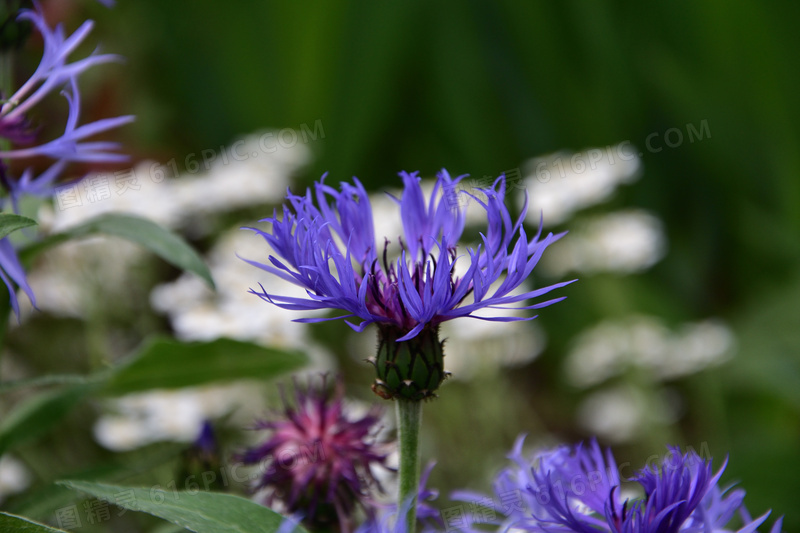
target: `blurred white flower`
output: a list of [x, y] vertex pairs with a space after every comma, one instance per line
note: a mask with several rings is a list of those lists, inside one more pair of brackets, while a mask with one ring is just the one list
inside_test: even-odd
[[565, 362], [567, 376], [570, 382], [579, 387], [593, 386], [622, 373], [630, 367], [638, 367], [650, 371], [655, 379], [670, 379], [697, 372], [709, 366], [722, 363], [731, 356], [735, 345], [734, 333], [722, 322], [712, 319], [685, 325], [673, 332], [658, 318], [638, 315], [621, 320], [603, 322], [584, 332], [578, 337]]
[[6, 497], [19, 493], [28, 488], [31, 482], [31, 474], [22, 462], [8, 454], [6, 454], [0, 457], [0, 504], [4, 501]]
[[[399, 207], [394, 199], [388, 195], [393, 193], [396, 198], [403, 192], [398, 189], [385, 192], [373, 194], [369, 196], [370, 203], [372, 208], [374, 229], [374, 233], [378, 250], [382, 252], [385, 238], [391, 242], [389, 251], [394, 255], [399, 255], [400, 246], [398, 241], [403, 232], [402, 220], [399, 214]], [[429, 189], [425, 188], [426, 194], [430, 194]]]
[[576, 211], [602, 202], [608, 199], [620, 184], [634, 182], [638, 177], [641, 164], [638, 156], [630, 146], [622, 145], [603, 149], [595, 148], [573, 154], [565, 153], [557, 153], [529, 161], [525, 168], [525, 178], [523, 183], [528, 192], [529, 209], [527, 215], [529, 222], [537, 225], [542, 214], [545, 226], [557, 224], [566, 220]]
[[[309, 325], [292, 321], [285, 311], [267, 303], [249, 292], [249, 288], [261, 285], [269, 292], [285, 295], [305, 296], [302, 289], [252, 266], [240, 258], [262, 261], [268, 261], [269, 250], [261, 237], [252, 232], [236, 228], [221, 235], [207, 255], [206, 260], [219, 290], [212, 292], [198, 276], [184, 273], [175, 281], [157, 286], [151, 293], [151, 303], [153, 308], [169, 316], [177, 337], [183, 340], [210, 340], [221, 337], [257, 342], [266, 345], [308, 349], [314, 346], [309, 340]], [[324, 362], [325, 356], [318, 351], [320, 358], [318, 370], [331, 368]]]
[[231, 156], [233, 148], [221, 148], [226, 157], [216, 156], [201, 164], [193, 153], [185, 159], [197, 164], [195, 171], [176, 176], [179, 163], [142, 162], [129, 171], [89, 176], [75, 192], [79, 195], [80, 204], [56, 210], [52, 215], [45, 214], [45, 218], [52, 221], [52, 231], [59, 231], [77, 225], [103, 213], [119, 212], [137, 215], [171, 228], [180, 227], [198, 216], [228, 211], [247, 206], [276, 203], [283, 199], [292, 175], [310, 160], [310, 150], [302, 143], [278, 148], [271, 154], [260, 149], [259, 135], [253, 134], [239, 141], [235, 151], [245, 156], [238, 159]]
[[[99, 236], [80, 240], [74, 240], [63, 243], [39, 256], [35, 266], [28, 274], [28, 280], [37, 297], [37, 309], [58, 316], [85, 318], [91, 313], [92, 307], [101, 292], [106, 298], [118, 291], [127, 284], [131, 274], [144, 255], [140, 247], [120, 238]], [[22, 322], [31, 314], [33, 308], [26, 300], [21, 300]]]
[[224, 385], [197, 387], [169, 390], [157, 390], [127, 395], [106, 402], [106, 412], [97, 419], [93, 428], [95, 440], [106, 448], [115, 451], [127, 451], [149, 444], [162, 441], [189, 442], [196, 440], [205, 421], [231, 414], [230, 423], [245, 426], [264, 408], [259, 384], [238, 382]]
[[[251, 205], [272, 204], [282, 200], [292, 175], [310, 160], [310, 150], [300, 142], [290, 146], [276, 146], [272, 153], [260, 149], [260, 136], [254, 133], [235, 143], [237, 158], [232, 157], [234, 147], [225, 147], [207, 164], [197, 163], [199, 173], [173, 178], [177, 165], [142, 162], [129, 171], [89, 176], [73, 190], [80, 202], [70, 207], [44, 205], [40, 210], [39, 217], [43, 229], [52, 233], [63, 231], [106, 213], [126, 213], [146, 218], [166, 227], [192, 229], [195, 236], [204, 232], [203, 220], [209, 215]], [[29, 274], [29, 282], [37, 296], [38, 308], [57, 315], [83, 318], [87, 316], [91, 301], [99, 290], [106, 291], [128, 285], [133, 266], [149, 253], [140, 247], [118, 238], [98, 236], [78, 241], [70, 241], [44, 253]], [[182, 317], [188, 328], [201, 329], [200, 325], [220, 317], [198, 306], [193, 316]], [[24, 319], [33, 309], [27, 299], [21, 298]], [[199, 279], [189, 282], [191, 290], [205, 291]]]
[[[502, 368], [513, 368], [523, 366], [537, 358], [547, 344], [544, 332], [536, 323], [496, 322], [477, 320], [465, 320], [442, 323], [439, 336], [445, 340], [445, 370], [452, 373], [452, 379], [469, 380], [480, 374], [494, 372]], [[509, 311], [504, 309], [503, 316], [509, 316]]]
[[625, 210], [611, 213], [591, 218], [570, 231], [569, 237], [561, 240], [553, 246], [543, 258], [542, 266], [554, 276], [559, 277], [569, 272], [584, 272], [588, 273], [611, 272], [626, 274], [644, 271], [652, 266], [664, 257], [666, 250], [666, 240], [661, 222], [658, 218], [642, 210]]
[[578, 423], [585, 431], [616, 444], [629, 441], [645, 433], [652, 424], [667, 423], [675, 419], [674, 409], [658, 395], [646, 395], [643, 391], [631, 386], [619, 386], [594, 392], [584, 399], [578, 408], [577, 415]]

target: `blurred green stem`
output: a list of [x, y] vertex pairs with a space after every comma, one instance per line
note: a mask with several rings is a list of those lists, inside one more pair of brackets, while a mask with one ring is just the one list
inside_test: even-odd
[[405, 517], [407, 525], [405, 532], [414, 533], [416, 525], [416, 504], [420, 475], [419, 452], [418, 448], [422, 414], [422, 402], [396, 399], [398, 427], [399, 457], [399, 468], [398, 509], [400, 511], [407, 507], [407, 513]]

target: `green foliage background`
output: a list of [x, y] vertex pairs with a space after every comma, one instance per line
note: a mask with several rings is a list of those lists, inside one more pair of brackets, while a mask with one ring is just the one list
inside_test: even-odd
[[[708, 440], [715, 455], [731, 454], [730, 479], [741, 479], [753, 510], [771, 507], [784, 514], [793, 508], [795, 477], [800, 471], [800, 162], [798, 49], [800, 6], [793, 3], [682, 1], [668, 3], [567, 1], [555, 3], [510, 1], [370, 2], [249, 2], [232, 5], [204, 0], [188, 3], [150, 1], [121, 2], [117, 10], [102, 14], [100, 27], [110, 27], [109, 44], [130, 58], [119, 90], [139, 117], [132, 141], [145, 152], [181, 155], [224, 144], [246, 131], [323, 123], [325, 138], [312, 144], [316, 159], [305, 175], [306, 184], [328, 171], [335, 181], [355, 175], [373, 189], [392, 184], [398, 169], [419, 170], [429, 176], [441, 167], [474, 176], [495, 175], [537, 155], [563, 149], [578, 151], [628, 140], [643, 153], [644, 178], [622, 192], [616, 203], [649, 208], [665, 222], [670, 253], [655, 269], [636, 279], [594, 275], [567, 289], [568, 301], [541, 314], [551, 342], [547, 352], [522, 374], [502, 377], [516, 385], [512, 396], [493, 382], [462, 386], [427, 409], [445, 436], [437, 451], [456, 449], [462, 465], [485, 451], [478, 444], [484, 438], [506, 448], [532, 409], [546, 427], [580, 439], [571, 426], [575, 392], [562, 382], [559, 357], [575, 332], [599, 320], [638, 311], [654, 313], [672, 323], [718, 315], [732, 323], [740, 344], [736, 358], [721, 369], [706, 371], [679, 384], [689, 409], [674, 437], [692, 443]], [[488, 417], [477, 422], [487, 427], [472, 450], [464, 432], [477, 421], [459, 420], [467, 405], [492, 403], [509, 415], [500, 437], [492, 437]], [[683, 143], [673, 149], [663, 144], [663, 133], [672, 127], [684, 133]], [[687, 124], [699, 130], [707, 122], [709, 136], [688, 143]], [[800, 526], [799, 517], [788, 516], [787, 528]], [[650, 152], [644, 141], [655, 132], [651, 147], [664, 149]]]
[[[600, 321], [639, 312], [660, 316], [670, 325], [719, 315], [732, 326], [738, 342], [736, 357], [725, 365], [670, 383], [683, 399], [683, 415], [673, 426], [617, 449], [619, 458], [638, 464], [670, 443], [708, 446], [718, 465], [727, 453], [731, 458], [724, 480], [741, 482], [754, 515], [769, 508], [786, 515], [786, 531], [800, 528], [795, 506], [800, 458], [800, 113], [798, 60], [800, 3], [708, 2], [567, 1], [555, 3], [511, 1], [370, 2], [366, 1], [248, 2], [121, 0], [113, 11], [94, 5], [84, 8], [97, 20], [96, 35], [105, 48], [128, 58], [105, 83], [107, 106], [139, 117], [122, 135], [134, 158], [154, 157], [162, 161], [224, 146], [248, 133], [268, 128], [323, 127], [324, 136], [309, 144], [316, 157], [299, 182], [309, 184], [327, 170], [333, 182], [356, 175], [372, 190], [395, 184], [397, 170], [419, 170], [428, 177], [444, 166], [454, 174], [496, 175], [538, 155], [561, 150], [579, 151], [628, 141], [642, 153], [643, 178], [618, 192], [612, 205], [645, 207], [664, 220], [670, 251], [656, 267], [638, 276], [593, 275], [563, 290], [568, 300], [541, 313], [540, 323], [550, 338], [546, 352], [525, 368], [446, 385], [441, 398], [425, 407], [424, 456], [440, 458], [431, 483], [446, 492], [454, 487], [488, 488], [488, 477], [520, 431], [572, 440], [587, 438], [575, 425], [574, 410], [583, 392], [564, 382], [563, 357], [576, 333]], [[353, 363], [340, 341], [344, 325], [322, 324], [314, 333], [338, 352], [352, 393], [371, 401], [369, 368]], [[675, 128], [684, 138], [673, 149], [665, 144], [665, 131]], [[690, 140], [689, 128], [708, 134]], [[31, 345], [19, 334], [16, 346]]]

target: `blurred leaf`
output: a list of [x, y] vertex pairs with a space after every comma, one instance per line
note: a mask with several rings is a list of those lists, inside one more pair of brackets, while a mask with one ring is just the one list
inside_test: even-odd
[[45, 433], [64, 418], [80, 400], [95, 387], [90, 384], [81, 384], [76, 386], [64, 388], [56, 391], [40, 393], [24, 402], [4, 417], [0, 426], [0, 456], [4, 453], [7, 449]]
[[119, 237], [141, 245], [176, 267], [192, 272], [203, 278], [210, 287], [214, 288], [214, 283], [207, 265], [192, 247], [180, 236], [147, 219], [124, 214], [111, 213], [101, 215], [61, 233], [54, 234], [43, 240], [20, 251], [20, 259], [27, 264], [39, 253], [44, 250], [67, 240], [101, 234]]
[[786, 285], [779, 291], [764, 294], [761, 298], [751, 303], [734, 324], [739, 342], [739, 353], [726, 368], [729, 375], [729, 385], [734, 390], [755, 390], [780, 397], [800, 411], [800, 325], [800, 315], [797, 311], [797, 303], [800, 298], [800, 278]]
[[[278, 530], [285, 518], [266, 507], [241, 497], [228, 494], [204, 492], [167, 491], [154, 488], [142, 488], [119, 486], [79, 481], [61, 481], [60, 484], [132, 510], [145, 512], [164, 519], [198, 533], [272, 533]], [[118, 499], [118, 495], [123, 492], [127, 494], [134, 493], [134, 498]], [[301, 533], [305, 531], [298, 526], [294, 531]]]
[[216, 381], [243, 379], [269, 379], [302, 367], [308, 360], [302, 352], [278, 350], [251, 343], [222, 338], [208, 342], [195, 342], [185, 343], [166, 338], [156, 338], [147, 342], [124, 364], [114, 371], [104, 391], [111, 394], [123, 394], [156, 388], [175, 388], [199, 385]]
[[239, 379], [270, 379], [299, 368], [307, 363], [307, 358], [303, 353], [264, 347], [256, 344], [224, 338], [206, 342], [195, 342], [185, 343], [168, 338], [158, 337], [148, 341], [119, 366], [86, 376], [74, 374], [48, 375], [0, 383], [0, 394], [22, 388], [52, 385], [81, 385], [106, 384], [104, 391], [113, 394], [122, 394], [156, 388], [175, 388], [199, 385], [217, 381], [227, 381]]
[[48, 533], [57, 532], [65, 533], [64, 530], [50, 527], [31, 520], [27, 518], [10, 514], [0, 511], [0, 531], [7, 533]]
[[95, 381], [103, 379], [105, 373], [94, 376], [86, 376], [75, 374], [50, 374], [28, 379], [23, 379], [0, 382], [0, 394], [23, 388], [54, 385], [86, 384]]
[[37, 224], [37, 222], [30, 218], [14, 214], [2, 213], [0, 216], [0, 239], [4, 238], [14, 231]]
[[54, 479], [67, 477], [74, 480], [99, 481], [114, 483], [137, 484], [140, 479], [145, 479], [144, 483], [150, 484], [151, 474], [166, 465], [169, 472], [174, 470], [174, 462], [186, 448], [186, 443], [161, 443], [144, 447], [133, 451], [114, 454], [110, 461], [92, 465], [87, 468], [72, 469], [59, 472], [47, 473], [51, 475], [21, 495], [4, 503], [7, 511], [37, 520], [47, 520], [59, 509], [73, 504], [78, 497], [74, 491], [55, 483]]

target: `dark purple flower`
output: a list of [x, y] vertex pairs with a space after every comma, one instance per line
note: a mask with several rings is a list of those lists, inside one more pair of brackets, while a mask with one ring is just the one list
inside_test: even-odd
[[[620, 471], [609, 450], [603, 452], [594, 439], [587, 445], [563, 446], [534, 456], [532, 460], [527, 460], [521, 455], [522, 439], [519, 439], [509, 457], [515, 464], [498, 475], [494, 485], [494, 508], [506, 517], [501, 526], [537, 532], [600, 533], [697, 533], [730, 532], [729, 524], [736, 514], [742, 523], [739, 533], [751, 533], [765, 521], [769, 512], [753, 521], [743, 504], [744, 490], [719, 489], [718, 481], [725, 468], [725, 464], [714, 474], [710, 460], [706, 461], [693, 451], [682, 454], [679, 448], [671, 447], [659, 465], [651, 465], [639, 471], [630, 481], [637, 482], [644, 497], [625, 499], [620, 494]], [[476, 502], [480, 495], [461, 491], [453, 496], [459, 499]], [[772, 533], [780, 533], [781, 519], [771, 529]]]
[[[527, 207], [514, 222], [504, 202], [506, 189], [504, 176], [497, 179], [491, 188], [481, 189], [472, 198], [486, 211], [487, 227], [478, 246], [459, 256], [456, 245], [464, 230], [466, 206], [459, 207], [457, 199], [460, 177], [453, 179], [442, 169], [427, 201], [417, 173], [400, 172], [404, 187], [401, 197], [397, 200], [404, 236], [397, 236], [398, 259], [389, 261], [389, 237], [377, 244], [373, 226], [373, 216], [368, 194], [358, 180], [340, 184], [340, 191], [324, 183], [325, 177], [302, 197], [289, 193], [280, 219], [276, 213], [264, 220], [273, 224], [269, 232], [248, 227], [264, 238], [276, 253], [267, 263], [248, 262], [307, 290], [307, 299], [268, 293], [263, 289], [250, 291], [283, 309], [304, 311], [323, 309], [339, 309], [347, 314], [333, 318], [358, 318], [360, 323], [346, 323], [359, 332], [369, 324], [378, 323], [381, 340], [392, 345], [419, 338], [418, 343], [397, 349], [387, 346], [388, 353], [377, 357], [378, 375], [377, 392], [386, 398], [400, 395], [409, 399], [429, 398], [444, 377], [438, 327], [444, 321], [465, 317], [497, 321], [531, 320], [536, 316], [506, 316], [482, 317], [475, 314], [483, 309], [538, 309], [560, 301], [563, 297], [526, 305], [525, 301], [537, 298], [571, 282], [566, 282], [518, 293], [514, 292], [531, 274], [546, 248], [564, 234], [549, 234], [541, 240], [541, 229], [530, 241], [522, 225]], [[469, 263], [460, 277], [454, 272], [457, 261]], [[332, 318], [299, 318], [299, 322], [321, 322]], [[422, 366], [415, 368], [416, 355], [428, 358]], [[402, 384], [409, 383], [407, 395]], [[398, 368], [407, 369], [394, 376]]]
[[372, 490], [383, 490], [371, 470], [376, 467], [388, 468], [386, 464], [390, 449], [387, 444], [376, 442], [376, 434], [381, 428], [381, 408], [375, 407], [359, 418], [350, 418], [344, 413], [343, 399], [344, 391], [342, 382], [338, 379], [333, 390], [328, 390], [324, 377], [321, 386], [302, 388], [295, 382], [295, 397], [293, 405], [284, 397], [284, 411], [279, 417], [257, 423], [256, 429], [268, 430], [270, 434], [266, 442], [241, 454], [244, 464], [260, 464], [264, 472], [254, 489], [267, 489], [266, 504], [281, 503], [291, 514], [299, 514], [309, 524], [330, 526], [337, 523], [343, 532], [353, 531], [352, 517], [357, 507], [361, 507], [370, 517], [374, 511], [370, 497]]

